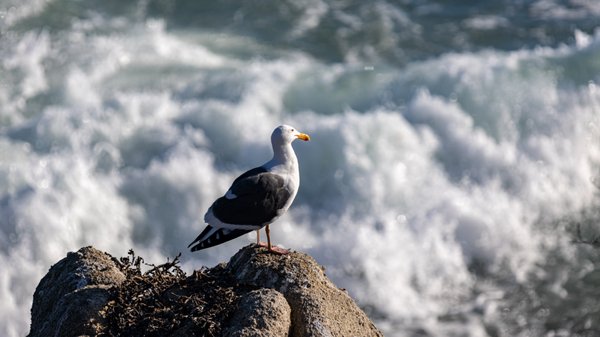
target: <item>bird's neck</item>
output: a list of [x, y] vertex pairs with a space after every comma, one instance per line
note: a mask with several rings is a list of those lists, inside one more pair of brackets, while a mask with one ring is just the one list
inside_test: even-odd
[[273, 158], [265, 165], [272, 169], [284, 170], [289, 172], [293, 174], [298, 172], [290, 172], [293, 170], [298, 171], [297, 158], [291, 144], [285, 144], [281, 145], [273, 145]]

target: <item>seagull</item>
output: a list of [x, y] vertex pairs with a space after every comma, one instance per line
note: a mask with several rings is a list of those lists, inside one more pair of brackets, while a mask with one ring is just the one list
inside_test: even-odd
[[211, 205], [204, 217], [204, 222], [208, 225], [189, 246], [192, 252], [212, 247], [236, 238], [253, 230], [257, 232], [257, 245], [266, 247], [260, 240], [260, 229], [265, 227], [267, 242], [266, 246], [269, 252], [281, 254], [287, 254], [287, 250], [272, 246], [271, 242], [269, 225], [275, 221], [286, 212], [292, 203], [298, 191], [299, 185], [299, 172], [298, 161], [291, 144], [296, 138], [305, 141], [311, 140], [309, 136], [288, 125], [280, 125], [271, 133], [271, 140], [273, 151], [273, 158], [261, 166], [252, 169], [244, 173], [235, 179], [228, 191]]

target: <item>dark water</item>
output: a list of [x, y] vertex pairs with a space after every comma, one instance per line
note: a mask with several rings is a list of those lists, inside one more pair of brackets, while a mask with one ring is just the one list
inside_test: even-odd
[[408, 62], [435, 57], [448, 52], [478, 51], [486, 48], [505, 51], [544, 46], [556, 47], [561, 44], [573, 44], [575, 29], [591, 35], [597, 27], [600, 11], [595, 1], [542, 0], [464, 1], [328, 1], [313, 0], [293, 1], [263, 1], [241, 4], [236, 1], [124, 1], [110, 0], [106, 1], [46, 1], [47, 5], [40, 12], [21, 20], [9, 28], [20, 30], [43, 27], [52, 30], [69, 29], [73, 19], [85, 19], [96, 16], [126, 18], [132, 22], [154, 18], [164, 20], [168, 29], [210, 30], [214, 32], [247, 36], [273, 47], [303, 51], [325, 62], [384, 62], [401, 67]]

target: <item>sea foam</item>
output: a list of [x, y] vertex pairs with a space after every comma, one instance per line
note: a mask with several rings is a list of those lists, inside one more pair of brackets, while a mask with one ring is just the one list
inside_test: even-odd
[[[307, 251], [326, 267], [328, 274], [358, 300], [390, 336], [403, 336], [420, 329], [434, 335], [486, 336], [486, 329], [498, 313], [496, 299], [511, 291], [503, 282], [526, 284], [541, 262], [556, 248], [569, 255], [565, 242], [572, 240], [555, 222], [594, 206], [600, 160], [598, 116], [600, 91], [596, 89], [597, 73], [573, 72], [573, 66], [595, 70], [600, 44], [596, 35], [577, 45], [503, 52], [453, 53], [395, 68], [388, 65], [326, 64], [300, 52], [273, 49], [267, 58], [249, 58], [201, 41], [217, 41], [208, 34], [195, 41], [188, 32], [168, 31], [161, 19], [126, 25], [122, 20], [86, 19], [59, 33], [26, 33], [1, 50], [8, 83], [0, 86], [0, 100], [5, 104], [0, 116], [0, 266], [0, 334], [13, 337], [27, 334], [33, 290], [49, 267], [68, 252], [89, 244], [119, 257], [132, 248], [150, 262], [159, 262], [180, 252], [186, 271], [223, 261], [254, 238], [250, 235], [200, 253], [190, 254], [185, 247], [203, 228], [202, 216], [213, 200], [223, 194], [237, 175], [270, 159], [269, 133], [277, 124], [288, 123], [311, 135], [311, 143], [294, 143], [301, 169], [301, 190], [289, 213], [272, 226], [274, 241], [290, 248]], [[479, 280], [489, 282], [489, 292], [477, 294]], [[237, 37], [259, 49], [268, 47]]]

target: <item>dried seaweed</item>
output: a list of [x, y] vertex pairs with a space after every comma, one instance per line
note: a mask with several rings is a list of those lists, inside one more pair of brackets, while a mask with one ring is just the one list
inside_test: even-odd
[[[223, 327], [235, 309], [240, 295], [250, 289], [239, 285], [223, 266], [217, 266], [211, 269], [205, 268], [195, 271], [188, 277], [179, 266], [179, 255], [170, 261], [160, 265], [147, 264], [130, 249], [129, 255], [118, 260], [119, 267], [126, 276], [126, 280], [121, 286], [114, 289], [112, 298], [101, 312], [105, 322], [97, 326], [98, 336], [170, 336], [174, 335], [187, 336], [219, 336]], [[142, 272], [142, 264], [151, 268]]]

